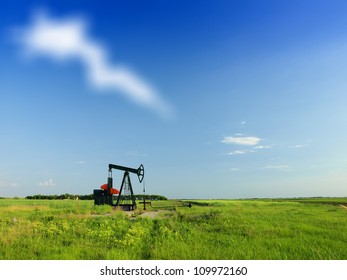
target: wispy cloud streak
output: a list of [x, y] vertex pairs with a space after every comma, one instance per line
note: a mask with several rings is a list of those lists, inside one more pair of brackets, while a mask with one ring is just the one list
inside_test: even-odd
[[270, 169], [275, 170], [288, 171], [292, 171], [292, 170], [289, 165], [268, 165], [263, 168], [267, 169], [270, 170]]
[[252, 150], [238, 150], [228, 153], [228, 155], [239, 155], [249, 153], [253, 153], [256, 151]]
[[86, 18], [78, 17], [58, 20], [50, 18], [45, 13], [36, 13], [30, 26], [16, 30], [16, 41], [23, 46], [25, 53], [32, 55], [41, 55], [56, 60], [78, 59], [84, 66], [87, 73], [88, 79], [92, 85], [100, 89], [106, 89], [117, 90], [133, 101], [139, 104], [155, 111], [163, 117], [168, 117], [172, 116], [172, 110], [168, 103], [161, 98], [153, 87], [133, 72], [123, 67], [112, 65], [107, 57], [106, 49], [99, 43], [90, 37], [86, 30], [87, 22]]
[[294, 149], [300, 148], [304, 148], [310, 146], [306, 144], [299, 144], [297, 145], [292, 145], [288, 147]]
[[57, 185], [52, 181], [54, 180], [50, 178], [49, 180], [41, 182], [38, 183], [39, 186], [49, 187]]
[[258, 144], [258, 143], [261, 139], [257, 137], [224, 137], [224, 139], [220, 142], [227, 144], [232, 144], [249, 146], [253, 146]]

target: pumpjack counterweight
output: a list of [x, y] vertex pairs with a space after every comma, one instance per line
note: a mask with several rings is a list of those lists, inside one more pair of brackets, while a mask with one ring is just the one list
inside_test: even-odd
[[[140, 184], [144, 178], [144, 168], [142, 163], [138, 169], [122, 166], [111, 164], [109, 164], [108, 168], [108, 179], [107, 184], [102, 185], [100, 190], [95, 188], [94, 193], [94, 205], [102, 205], [107, 204], [113, 206], [118, 206], [126, 210], [132, 210], [136, 209], [136, 203], [134, 194], [131, 182], [129, 173], [133, 173], [137, 174]], [[119, 191], [113, 188], [113, 184], [112, 171], [114, 169], [124, 171], [124, 173], [120, 189]], [[116, 196], [116, 203], [114, 203], [114, 196]]]

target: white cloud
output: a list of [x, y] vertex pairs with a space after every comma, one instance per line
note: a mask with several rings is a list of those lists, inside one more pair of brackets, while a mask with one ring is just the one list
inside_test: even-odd
[[50, 178], [49, 180], [41, 182], [38, 183], [39, 186], [49, 187], [57, 185], [52, 181], [54, 180]]
[[268, 145], [262, 146], [264, 145], [260, 145], [253, 148], [256, 149], [268, 149], [272, 148], [272, 147]]
[[42, 13], [35, 15], [33, 22], [25, 28], [17, 30], [16, 39], [23, 47], [27, 54], [36, 55], [42, 55], [57, 60], [78, 59], [84, 66], [91, 84], [101, 89], [118, 90], [132, 100], [159, 113], [163, 117], [170, 117], [172, 113], [170, 106], [158, 95], [155, 89], [133, 72], [123, 67], [111, 65], [110, 61], [108, 60], [105, 48], [100, 44], [90, 37], [86, 30], [87, 20], [82, 18], [74, 18], [58, 20], [52, 19]]
[[148, 154], [143, 152], [137, 151], [130, 151], [125, 154], [128, 156], [148, 156]]
[[287, 171], [291, 171], [291, 170], [290, 166], [286, 165], [270, 165], [263, 167], [266, 169], [273, 169]]
[[257, 137], [224, 137], [224, 139], [220, 142], [227, 144], [233, 144], [240, 145], [253, 146], [258, 144], [258, 143], [261, 139]]
[[297, 144], [299, 145], [294, 145], [288, 147], [290, 148], [301, 148], [308, 147], [308, 145], [306, 144]]
[[239, 155], [248, 153], [252, 153], [256, 151], [253, 150], [238, 150], [228, 153], [228, 155]]
[[0, 181], [0, 187], [11, 188], [19, 187], [20, 185], [20, 181], [22, 180], [18, 179], [16, 181], [12, 181], [4, 180]]
[[234, 172], [239, 171], [241, 170], [238, 168], [231, 168], [230, 170]]
[[83, 164], [87, 163], [83, 160], [79, 160], [74, 162], [77, 164]]

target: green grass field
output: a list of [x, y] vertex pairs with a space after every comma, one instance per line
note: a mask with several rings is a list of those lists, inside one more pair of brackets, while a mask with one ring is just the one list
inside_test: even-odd
[[93, 201], [53, 200], [0, 199], [0, 259], [31, 259], [35, 260], [42, 259], [84, 260], [93, 259], [207, 259], [216, 260], [225, 259], [286, 260], [290, 259], [299, 260], [347, 260], [347, 209], [342, 206], [347, 204], [347, 198], [275, 200], [271, 199], [237, 200], [220, 200], [192, 201], [192, 208], [186, 207], [187, 201], [153, 201], [146, 211], [158, 211], [155, 217], [141, 217], [142, 211], [137, 209], [133, 215], [126, 212], [117, 211], [108, 206], [94, 206]]

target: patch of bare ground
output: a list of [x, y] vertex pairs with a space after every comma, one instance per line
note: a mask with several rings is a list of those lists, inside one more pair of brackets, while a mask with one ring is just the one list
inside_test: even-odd
[[153, 219], [157, 218], [157, 217], [159, 213], [159, 211], [148, 211], [150, 212], [145, 212], [140, 215], [140, 217], [147, 217]]
[[168, 210], [159, 210], [157, 211], [148, 211], [137, 213], [133, 211], [129, 211], [125, 213], [130, 216], [131, 219], [135, 219], [138, 217], [154, 219], [158, 219], [162, 217], [162, 214], [168, 213], [172, 212]]

